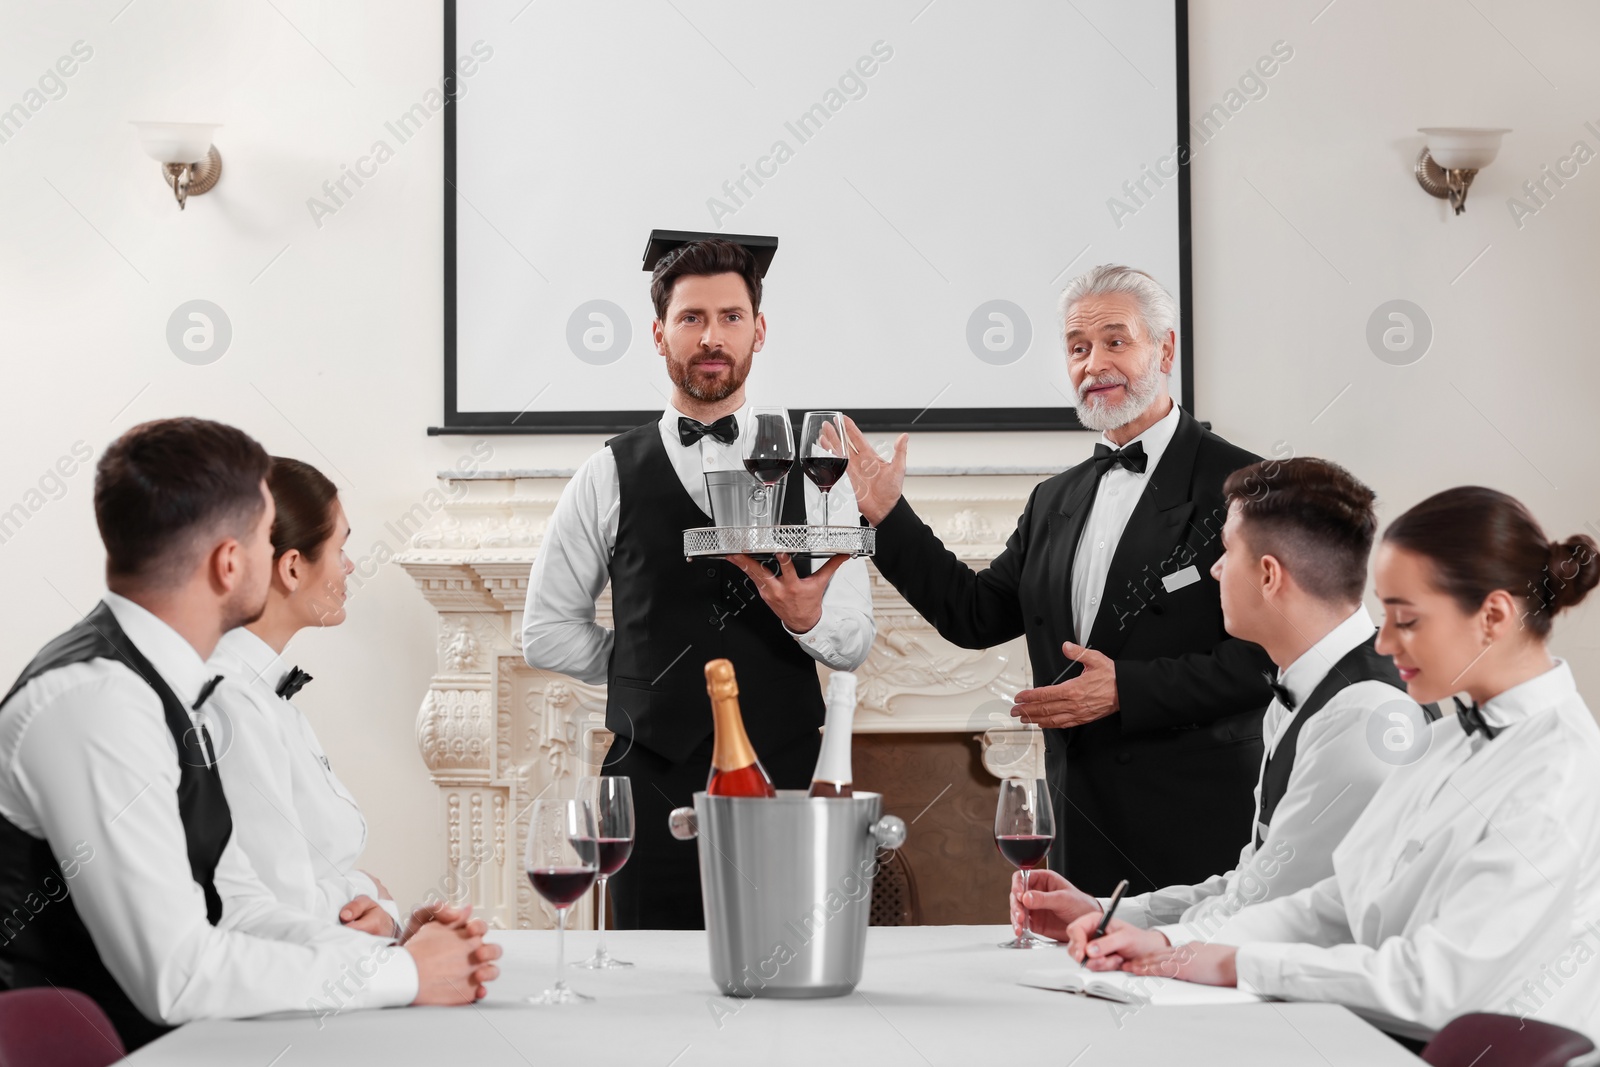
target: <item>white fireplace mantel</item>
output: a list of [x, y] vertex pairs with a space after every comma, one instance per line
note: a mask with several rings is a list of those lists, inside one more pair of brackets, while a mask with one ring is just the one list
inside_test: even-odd
[[[521, 876], [521, 853], [529, 801], [552, 782], [596, 773], [613, 736], [604, 727], [605, 689], [527, 666], [521, 652], [521, 624], [529, 571], [570, 470], [502, 470], [439, 474], [439, 492], [445, 502], [396, 557], [438, 616], [436, 665], [416, 721], [420, 752], [438, 792], [445, 823], [445, 870], [449, 896], [470, 898], [476, 912], [500, 928], [554, 926], [555, 914]], [[1042, 776], [1042, 735], [1010, 718], [1011, 695], [1028, 684], [1030, 675], [1022, 639], [983, 652], [957, 648], [942, 639], [869, 565], [878, 635], [867, 660], [860, 668], [855, 732], [893, 733], [966, 732], [980, 745], [985, 768], [997, 776]], [[905, 496], [959, 558], [981, 569], [1001, 550], [1034, 486], [1054, 471], [1008, 468], [912, 468]], [[610, 588], [598, 601], [597, 619], [610, 625]], [[569, 921], [593, 923], [586, 900]]]

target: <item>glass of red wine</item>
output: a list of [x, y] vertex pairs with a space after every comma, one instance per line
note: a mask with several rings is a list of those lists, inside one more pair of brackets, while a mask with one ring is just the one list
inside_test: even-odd
[[805, 413], [801, 434], [800, 457], [803, 472], [817, 487], [822, 494], [823, 506], [823, 526], [829, 525], [829, 495], [832, 488], [844, 475], [848, 466], [842, 413], [835, 411], [814, 411]]
[[592, 888], [598, 872], [598, 837], [590, 801], [579, 799], [536, 799], [531, 807], [525, 853], [525, 869], [536, 892], [556, 908], [558, 918], [556, 979], [553, 987], [527, 1000], [531, 1005], [554, 1005], [594, 1000], [570, 989], [564, 979], [564, 933], [568, 908]]
[[[1022, 872], [1024, 892], [1027, 888], [1031, 870], [1044, 862], [1054, 837], [1054, 816], [1045, 779], [1007, 778], [1001, 780], [994, 829], [996, 845], [1002, 855]], [[1045, 943], [1031, 933], [1025, 908], [1022, 931], [1014, 940], [1001, 943], [1002, 948], [1029, 949]]]
[[629, 778], [622, 776], [599, 776], [580, 779], [577, 795], [590, 803], [597, 833], [598, 859], [597, 947], [593, 956], [578, 962], [574, 966], [593, 969], [627, 968], [634, 964], [611, 957], [605, 946], [606, 892], [608, 879], [626, 863], [632, 851], [635, 833], [633, 803]]
[[770, 521], [772, 487], [780, 483], [789, 472], [795, 459], [794, 437], [787, 410], [781, 407], [758, 406], [751, 409], [750, 423], [740, 434], [745, 468], [762, 483], [763, 489], [753, 501], [752, 512], [755, 526], [763, 525], [763, 520]]

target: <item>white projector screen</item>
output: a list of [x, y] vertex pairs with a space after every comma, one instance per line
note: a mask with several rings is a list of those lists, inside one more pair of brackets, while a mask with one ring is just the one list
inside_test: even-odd
[[670, 387], [649, 332], [654, 315], [641, 256], [652, 228], [778, 237], [762, 303], [769, 333], [748, 381], [751, 399], [792, 409], [842, 408], [871, 430], [1058, 429], [1078, 427], [1059, 332], [1057, 296], [1069, 277], [1097, 263], [1118, 262], [1145, 268], [1179, 297], [1182, 326], [1172, 392], [1192, 411], [1187, 152], [1186, 0], [1041, 0], [988, 4], [942, 0], [859, 0], [791, 5], [725, 0], [503, 0], [445, 2], [445, 42], [453, 92], [445, 108], [445, 423], [429, 432], [616, 432], [657, 418]]

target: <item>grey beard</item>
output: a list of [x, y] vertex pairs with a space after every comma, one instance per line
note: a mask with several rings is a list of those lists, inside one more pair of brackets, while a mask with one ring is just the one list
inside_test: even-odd
[[1125, 399], [1113, 407], [1085, 402], [1080, 390], [1077, 412], [1080, 423], [1090, 430], [1105, 432], [1119, 428], [1135, 420], [1149, 408], [1159, 391], [1161, 376], [1158, 353], [1153, 355], [1145, 372], [1127, 383]]

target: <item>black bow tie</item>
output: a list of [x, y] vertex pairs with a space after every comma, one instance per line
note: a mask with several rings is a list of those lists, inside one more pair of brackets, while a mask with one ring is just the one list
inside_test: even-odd
[[1121, 466], [1135, 473], [1144, 473], [1148, 460], [1142, 442], [1135, 442], [1122, 449], [1113, 449], [1103, 443], [1097, 443], [1094, 448], [1094, 460], [1097, 476], [1103, 475], [1113, 466]]
[[1288, 688], [1274, 679], [1270, 673], [1263, 671], [1263, 677], [1276, 699], [1289, 711], [1294, 711], [1297, 703], [1292, 693]]
[[276, 696], [285, 699], [291, 699], [307, 683], [312, 680], [312, 676], [301, 670], [297, 665], [283, 675], [275, 689]]
[[687, 447], [694, 444], [701, 438], [708, 435], [722, 444], [732, 444], [738, 437], [738, 424], [735, 415], [727, 415], [717, 420], [709, 426], [691, 418], [679, 416], [678, 431], [681, 444]]
[[1492, 726], [1485, 721], [1476, 702], [1468, 707], [1457, 696], [1454, 700], [1457, 711], [1457, 717], [1463, 729], [1469, 737], [1481, 729], [1486, 739], [1492, 740], [1502, 728]]

